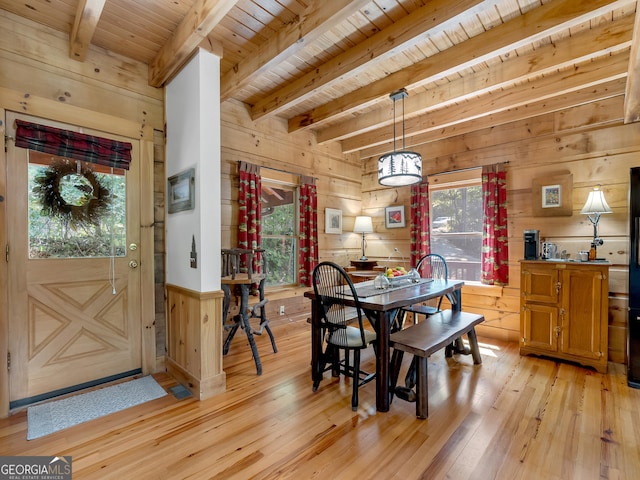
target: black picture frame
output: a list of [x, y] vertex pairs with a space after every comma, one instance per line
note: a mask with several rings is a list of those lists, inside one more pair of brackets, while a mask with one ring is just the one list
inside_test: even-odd
[[195, 207], [195, 167], [184, 171], [169, 177], [167, 183], [167, 197], [168, 213], [175, 213], [188, 210], [193, 210]]

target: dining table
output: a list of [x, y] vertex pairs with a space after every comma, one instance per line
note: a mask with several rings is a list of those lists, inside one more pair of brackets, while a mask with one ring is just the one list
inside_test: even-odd
[[[391, 400], [390, 391], [390, 345], [389, 340], [392, 329], [392, 324], [400, 309], [412, 305], [443, 296], [447, 297], [451, 304], [453, 310], [461, 310], [461, 289], [465, 282], [458, 280], [423, 279], [418, 283], [408, 283], [386, 289], [375, 289], [372, 281], [357, 284], [356, 289], [361, 308], [371, 321], [376, 332], [376, 407], [379, 412], [388, 412]], [[312, 381], [320, 383], [324, 372], [322, 360], [322, 346], [323, 342], [318, 311], [320, 306], [314, 290], [304, 292], [305, 297], [311, 299], [311, 351]], [[355, 299], [346, 295], [339, 298], [346, 306], [356, 306]]]

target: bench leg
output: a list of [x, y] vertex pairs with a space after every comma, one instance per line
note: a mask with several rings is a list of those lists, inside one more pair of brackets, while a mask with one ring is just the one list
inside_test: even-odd
[[417, 387], [416, 416], [421, 419], [426, 419], [428, 416], [428, 393], [427, 370], [427, 357], [419, 357], [415, 356], [417, 367]]
[[472, 329], [467, 333], [467, 338], [468, 336], [470, 350], [473, 358], [474, 364], [481, 364], [482, 362], [478, 345], [476, 333], [474, 328], [470, 328]]

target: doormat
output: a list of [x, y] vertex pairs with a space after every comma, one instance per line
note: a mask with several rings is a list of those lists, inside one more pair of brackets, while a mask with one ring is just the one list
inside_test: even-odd
[[149, 375], [141, 378], [133, 380], [55, 401], [32, 406], [27, 409], [28, 425], [27, 440], [35, 439], [75, 425], [107, 415], [167, 395], [166, 391]]

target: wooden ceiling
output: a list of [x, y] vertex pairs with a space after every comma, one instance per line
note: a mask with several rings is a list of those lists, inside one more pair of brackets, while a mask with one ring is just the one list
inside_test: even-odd
[[149, 85], [162, 86], [188, 59], [198, 46], [224, 55], [221, 65], [221, 100], [234, 99], [246, 103], [254, 120], [276, 115], [288, 120], [289, 130], [314, 129], [319, 142], [341, 141], [345, 152], [359, 152], [363, 159], [392, 150], [393, 124], [398, 124], [403, 107], [398, 103], [395, 118], [389, 93], [403, 87], [410, 93], [404, 104], [406, 148], [415, 148], [438, 139], [562, 109], [625, 93], [625, 122], [640, 120], [640, 97], [637, 0], [279, 0], [0, 0], [0, 8], [68, 34], [70, 57], [87, 62], [93, 48], [101, 48], [149, 65]]

